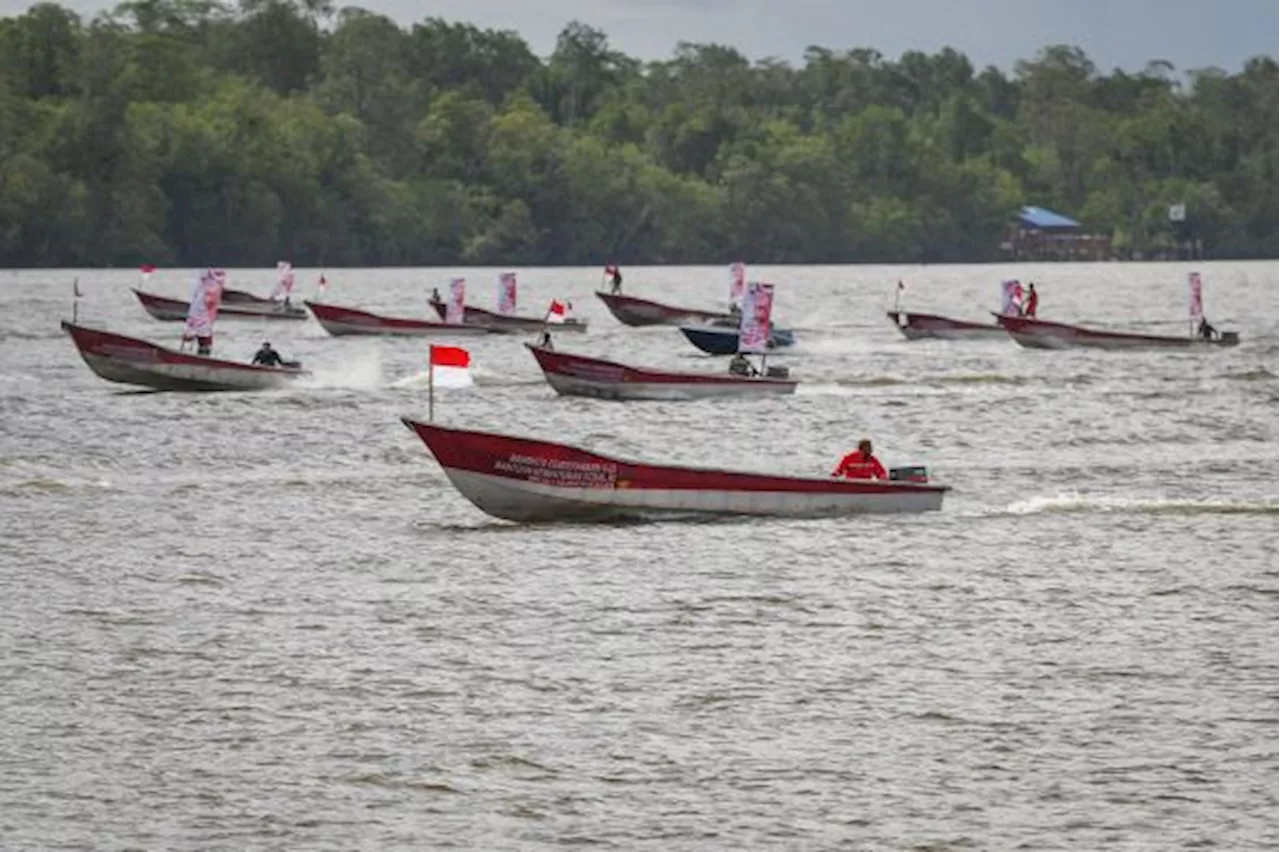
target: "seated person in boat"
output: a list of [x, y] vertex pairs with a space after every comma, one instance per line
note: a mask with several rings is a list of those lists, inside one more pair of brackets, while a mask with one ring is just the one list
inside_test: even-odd
[[207, 356], [211, 355], [212, 347], [212, 338], [206, 336], [196, 337], [197, 343], [197, 354], [201, 356]]
[[554, 349], [551, 335], [549, 331], [544, 330], [544, 331], [538, 345], [542, 348], [550, 350]]
[[441, 297], [438, 291], [438, 288], [433, 288], [431, 295], [428, 301], [432, 304], [437, 304], [441, 303]]
[[1202, 316], [1198, 330], [1199, 336], [1206, 341], [1215, 339], [1218, 334], [1216, 328], [1211, 325], [1206, 318]]
[[833, 472], [831, 476], [853, 479], [887, 479], [887, 472], [880, 462], [873, 454], [871, 440], [863, 438], [859, 443], [858, 449], [850, 453], [843, 458]]
[[759, 372], [757, 369], [743, 353], [739, 352], [734, 355], [729, 364], [729, 370], [730, 374], [742, 376], [758, 376]]
[[284, 362], [278, 352], [273, 348], [269, 342], [264, 342], [262, 346], [255, 355], [252, 362], [254, 365], [271, 366], [282, 366]]

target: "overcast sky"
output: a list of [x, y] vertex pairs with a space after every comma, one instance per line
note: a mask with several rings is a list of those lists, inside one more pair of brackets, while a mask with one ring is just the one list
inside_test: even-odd
[[[1082, 47], [1104, 74], [1116, 67], [1135, 72], [1153, 58], [1171, 61], [1179, 71], [1215, 65], [1233, 73], [1252, 55], [1277, 56], [1278, 0], [803, 0], [366, 0], [357, 4], [408, 25], [430, 16], [520, 33], [540, 57], [549, 54], [560, 29], [574, 18], [606, 32], [613, 47], [639, 59], [668, 59], [679, 40], [731, 45], [753, 59], [775, 56], [798, 64], [807, 46], [816, 45], [838, 50], [870, 46], [891, 59], [910, 49], [934, 52], [948, 45], [966, 54], [978, 69], [990, 63], [1009, 71], [1016, 59], [1031, 58], [1046, 44], [1063, 43]], [[96, 0], [63, 0], [62, 5], [88, 16], [115, 4]], [[32, 4], [26, 0], [0, 0], [0, 15], [19, 14]]]

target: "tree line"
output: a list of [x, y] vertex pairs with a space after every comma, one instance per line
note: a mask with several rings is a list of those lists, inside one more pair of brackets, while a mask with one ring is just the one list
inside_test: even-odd
[[304, 266], [589, 265], [602, 263], [977, 262], [997, 259], [1010, 215], [1026, 203], [1061, 211], [1110, 239], [1120, 256], [1166, 250], [1177, 238], [1168, 207], [1185, 204], [1184, 235], [1200, 239], [1206, 258], [1277, 257], [1277, 63], [1270, 57], [1249, 58], [1235, 74], [1214, 67], [1180, 74], [1167, 62], [1151, 61], [1141, 73], [1101, 73], [1080, 48], [1050, 44], [1006, 74], [992, 66], [979, 71], [959, 51], [907, 52], [892, 60], [871, 49], [808, 48], [801, 66], [775, 60], [750, 61], [729, 45], [679, 43], [668, 61], [641, 62], [612, 49], [603, 31], [570, 22], [544, 61], [516, 34], [429, 18], [406, 29], [381, 15], [313, 0], [130, 0], [88, 21], [54, 3], [0, 20], [0, 265], [11, 267], [173, 265], [270, 266], [282, 258]]

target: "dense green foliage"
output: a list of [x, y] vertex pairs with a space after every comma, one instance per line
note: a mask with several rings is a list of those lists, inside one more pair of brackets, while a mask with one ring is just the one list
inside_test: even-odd
[[1023, 204], [1039, 204], [1071, 215], [1124, 250], [1156, 250], [1172, 241], [1167, 206], [1185, 202], [1189, 226], [1210, 257], [1277, 257], [1277, 65], [1271, 58], [1251, 58], [1236, 75], [1213, 69], [1191, 72], [1182, 83], [1167, 63], [1151, 63], [1143, 73], [1102, 75], [1075, 47], [1049, 46], [1007, 76], [993, 67], [977, 73], [965, 56], [949, 49], [887, 60], [875, 51], [810, 48], [800, 69], [778, 61], [750, 62], [729, 46], [680, 43], [670, 61], [644, 64], [610, 49], [604, 33], [570, 23], [544, 62], [517, 35], [429, 19], [409, 29], [357, 8], [335, 10], [324, 0], [243, 0], [235, 10], [215, 0], [132, 0], [88, 23], [54, 3], [0, 21], [0, 266], [48, 266], [157, 264], [267, 266], [286, 258], [299, 265], [596, 264], [613, 257], [625, 263], [978, 261], [996, 258], [1009, 215]]

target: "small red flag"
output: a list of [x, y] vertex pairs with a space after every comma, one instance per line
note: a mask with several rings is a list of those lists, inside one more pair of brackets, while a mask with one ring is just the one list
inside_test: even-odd
[[154, 265], [144, 264], [139, 267], [140, 271], [144, 274], [150, 274], [154, 272], [156, 268]]
[[470, 361], [469, 352], [463, 348], [451, 346], [442, 346], [430, 345], [429, 363], [434, 366], [442, 366], [464, 368], [468, 368]]

